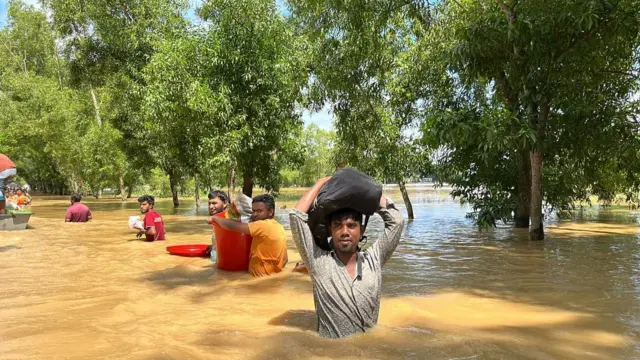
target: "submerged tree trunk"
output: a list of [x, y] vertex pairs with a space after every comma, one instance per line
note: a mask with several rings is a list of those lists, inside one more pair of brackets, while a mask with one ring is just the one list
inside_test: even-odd
[[530, 240], [543, 240], [544, 238], [542, 212], [542, 152], [538, 150], [531, 151], [531, 162], [532, 166], [531, 171], [532, 175], [531, 198], [531, 217], [530, 236]]
[[195, 186], [195, 190], [194, 188], [195, 196], [195, 200], [197, 209], [198, 208], [200, 207], [200, 197], [199, 190], [200, 192], [199, 186], [198, 177], [196, 174], [194, 178]]
[[245, 175], [247, 174], [243, 175], [243, 188], [242, 190], [244, 195], [249, 196], [247, 197], [252, 197], [253, 183], [253, 179], [251, 175]]
[[537, 144], [531, 152], [531, 172], [532, 176], [531, 185], [531, 213], [530, 236], [530, 240], [543, 240], [544, 237], [542, 209], [543, 189], [542, 185], [543, 181], [543, 141], [545, 134], [545, 127], [549, 112], [549, 102], [547, 101], [541, 104], [539, 115], [536, 124]]
[[125, 193], [125, 187], [124, 180], [122, 176], [120, 176], [119, 179], [119, 184], [120, 196], [122, 201], [126, 201], [127, 197]]
[[131, 198], [132, 196], [133, 191], [134, 187], [133, 184], [129, 184], [128, 186], [127, 184], [127, 199]]
[[414, 214], [410, 198], [409, 197], [404, 180], [398, 182], [399, 184], [400, 191], [402, 195], [404, 201], [408, 216], [408, 220], [410, 221], [414, 220]]
[[518, 154], [520, 163], [519, 180], [517, 189], [518, 193], [518, 206], [515, 210], [515, 228], [528, 228], [530, 224], [531, 196], [531, 161], [529, 151], [522, 151]]
[[170, 174], [169, 178], [170, 182], [170, 186], [172, 194], [174, 208], [178, 208], [179, 206], [179, 201], [177, 187], [177, 180], [174, 175]]

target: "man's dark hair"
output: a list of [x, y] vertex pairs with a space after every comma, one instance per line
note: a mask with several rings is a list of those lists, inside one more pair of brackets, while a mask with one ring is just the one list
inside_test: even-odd
[[155, 204], [155, 200], [154, 196], [150, 195], [143, 195], [138, 198], [138, 202], [141, 203], [146, 201], [148, 204], [153, 205]]
[[72, 193], [71, 196], [71, 201], [75, 203], [76, 202], [80, 202], [81, 200], [81, 194], [77, 193]]
[[275, 200], [273, 196], [268, 194], [263, 194], [255, 197], [253, 199], [252, 203], [257, 203], [259, 202], [264, 203], [267, 208], [267, 209], [274, 210], [275, 208]]
[[360, 213], [350, 208], [344, 208], [336, 211], [332, 213], [328, 216], [328, 221], [330, 225], [334, 221], [339, 221], [341, 222], [348, 219], [351, 219], [357, 222], [361, 225], [363, 224], [363, 215]]
[[228, 198], [227, 194], [223, 191], [219, 190], [212, 190], [208, 195], [208, 199], [210, 200], [216, 198], [216, 197], [220, 199], [220, 200], [224, 202], [228, 202]]

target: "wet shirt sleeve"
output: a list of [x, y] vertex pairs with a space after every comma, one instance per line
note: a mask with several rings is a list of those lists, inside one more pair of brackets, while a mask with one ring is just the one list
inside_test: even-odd
[[314, 242], [313, 236], [307, 222], [308, 220], [308, 214], [302, 212], [296, 209], [294, 209], [290, 214], [290, 225], [293, 239], [300, 254], [303, 260], [312, 273], [315, 269], [316, 259], [327, 252], [316, 246]]
[[377, 212], [382, 218], [384, 222], [384, 230], [382, 235], [378, 239], [373, 246], [373, 253], [379, 262], [381, 267], [387, 262], [398, 245], [401, 237], [404, 226], [404, 220], [401, 213], [397, 209], [391, 199], [387, 198], [387, 207], [385, 208], [380, 207]]
[[147, 212], [145, 215], [144, 220], [144, 228], [147, 229], [155, 226], [155, 221], [154, 217], [151, 212]]

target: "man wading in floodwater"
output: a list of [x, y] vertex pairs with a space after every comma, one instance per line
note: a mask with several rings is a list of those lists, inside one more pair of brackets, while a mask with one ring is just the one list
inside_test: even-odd
[[[226, 193], [222, 191], [218, 190], [212, 190], [208, 195], [208, 209], [210, 217], [218, 214], [223, 212], [227, 209], [228, 205], [228, 197]], [[211, 254], [211, 260], [215, 262], [217, 258], [215, 243], [215, 235], [212, 234], [211, 240], [213, 244], [207, 249]], [[212, 225], [215, 223], [209, 218], [206, 222]]]
[[162, 217], [154, 210], [155, 198], [150, 195], [144, 195], [138, 198], [141, 213], [145, 215], [143, 221], [143, 225], [137, 235], [137, 239], [145, 236], [146, 241], [160, 241], [165, 240], [165, 229]]
[[246, 234], [250, 234], [253, 237], [251, 246], [249, 267], [248, 272], [255, 277], [266, 276], [281, 272], [288, 261], [286, 242], [286, 233], [284, 227], [275, 220], [275, 200], [272, 195], [264, 194], [255, 197], [252, 202], [252, 215], [249, 223], [242, 223], [234, 220], [213, 216], [208, 219], [225, 229]]
[[381, 197], [377, 212], [384, 221], [385, 229], [377, 241], [367, 250], [361, 251], [358, 246], [363, 236], [365, 229], [362, 222], [363, 215], [351, 209], [342, 209], [330, 214], [328, 219], [334, 250], [326, 251], [315, 245], [312, 233], [307, 223], [310, 208], [321, 189], [331, 177], [327, 177], [317, 181], [315, 185], [300, 199], [290, 214], [290, 224], [294, 241], [310, 273], [312, 279], [319, 334], [324, 337], [339, 338], [366, 331], [377, 323], [381, 298], [382, 268], [399, 243], [404, 224], [402, 216], [391, 200]]

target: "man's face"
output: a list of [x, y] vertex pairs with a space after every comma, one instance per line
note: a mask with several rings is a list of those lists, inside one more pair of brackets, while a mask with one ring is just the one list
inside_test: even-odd
[[149, 204], [147, 201], [144, 201], [140, 202], [140, 212], [144, 214], [146, 213], [151, 209], [153, 209], [153, 205]]
[[254, 221], [265, 220], [272, 218], [274, 214], [274, 210], [272, 209], [268, 209], [266, 205], [264, 203], [260, 202], [254, 202], [252, 205], [252, 215], [250, 219], [250, 221]]
[[227, 203], [226, 201], [222, 201], [219, 197], [215, 197], [215, 198], [209, 200], [208, 203], [208, 207], [209, 213], [210, 215], [214, 215], [219, 213], [225, 210]]
[[357, 251], [359, 241], [364, 230], [362, 225], [358, 222], [351, 218], [345, 218], [343, 219], [336, 219], [331, 222], [331, 235], [335, 250], [337, 251], [353, 253]]

